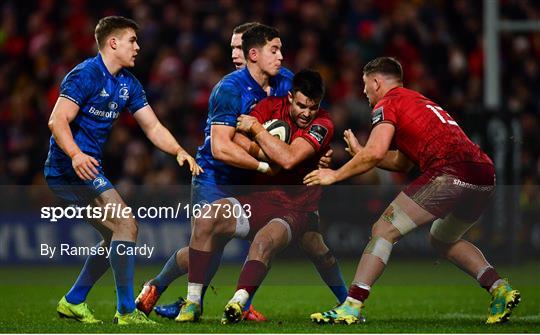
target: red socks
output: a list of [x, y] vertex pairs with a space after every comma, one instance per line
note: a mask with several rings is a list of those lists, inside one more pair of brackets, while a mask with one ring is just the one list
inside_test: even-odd
[[247, 291], [251, 295], [255, 292], [262, 282], [266, 276], [268, 271], [268, 267], [263, 263], [259, 261], [255, 260], [251, 260], [246, 262], [241, 272], [237, 287], [237, 290], [243, 289]]

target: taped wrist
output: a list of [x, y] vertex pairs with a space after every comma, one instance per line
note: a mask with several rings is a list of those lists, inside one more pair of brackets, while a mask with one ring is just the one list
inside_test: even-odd
[[265, 162], [259, 162], [259, 164], [256, 170], [259, 172], [264, 173], [268, 172], [268, 171], [270, 168], [269, 164]]

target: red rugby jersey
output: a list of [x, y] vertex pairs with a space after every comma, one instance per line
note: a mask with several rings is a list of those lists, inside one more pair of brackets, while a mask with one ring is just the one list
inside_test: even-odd
[[392, 144], [418, 166], [422, 172], [430, 168], [435, 168], [458, 162], [469, 162], [493, 164], [491, 160], [476, 144], [471, 141], [459, 126], [446, 111], [432, 101], [415, 91], [400, 87], [391, 90], [377, 103], [372, 112], [372, 126], [387, 122], [395, 125], [395, 134]]
[[268, 194], [268, 201], [272, 201], [281, 205], [286, 208], [303, 211], [313, 211], [318, 209], [318, 205], [322, 192], [321, 186], [313, 187], [308, 187], [302, 184], [304, 176], [316, 168], [320, 157], [330, 148], [329, 144], [333, 136], [334, 130], [334, 126], [329, 114], [326, 110], [320, 109], [317, 115], [310, 125], [305, 128], [299, 128], [290, 116], [289, 110], [291, 105], [286, 97], [268, 97], [257, 104], [249, 115], [256, 117], [261, 124], [269, 120], [278, 119], [285, 121], [289, 124], [291, 131], [290, 143], [300, 136], [312, 145], [316, 152], [314, 156], [302, 162], [291, 170], [283, 170], [276, 175], [265, 180], [263, 184], [272, 185], [270, 189], [271, 194]]

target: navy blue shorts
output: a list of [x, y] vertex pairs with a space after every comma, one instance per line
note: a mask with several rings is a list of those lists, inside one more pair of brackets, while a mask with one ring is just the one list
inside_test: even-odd
[[229, 187], [227, 186], [206, 184], [192, 177], [191, 190], [191, 205], [199, 204], [203, 205], [204, 204], [213, 202], [220, 199], [229, 197], [231, 196]]
[[101, 166], [97, 167], [99, 173], [94, 180], [83, 180], [79, 178], [72, 167], [55, 167], [46, 165], [44, 169], [45, 178], [49, 187], [53, 192], [57, 196], [63, 200], [75, 205], [86, 205], [88, 204], [106, 190], [113, 189], [114, 187], [104, 174]]

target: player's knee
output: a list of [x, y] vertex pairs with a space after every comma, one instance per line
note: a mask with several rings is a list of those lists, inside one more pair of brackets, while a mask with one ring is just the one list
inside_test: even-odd
[[118, 220], [113, 226], [113, 233], [118, 234], [122, 234], [123, 236], [127, 236], [135, 240], [138, 234], [138, 225], [135, 219], [124, 219], [122, 220]]
[[193, 227], [192, 235], [192, 239], [195, 240], [205, 239], [214, 235], [215, 227], [215, 220], [211, 217], [200, 217], [195, 219]]
[[430, 233], [428, 239], [430, 244], [438, 253], [442, 254], [446, 254], [446, 253], [453, 244], [454, 243], [448, 243], [440, 240], [435, 237], [431, 234]]
[[189, 261], [189, 249], [188, 247], [184, 247], [180, 249], [179, 249], [176, 254], [176, 261], [179, 267], [183, 268], [184, 269], [188, 269]]
[[310, 231], [303, 234], [300, 240], [300, 245], [303, 251], [307, 253], [308, 255], [312, 255], [317, 256], [317, 255], [322, 256], [328, 252], [329, 250], [325, 243], [323, 238], [321, 234], [317, 232]]
[[302, 237], [301, 242], [300, 240], [302, 249], [313, 263], [318, 267], [320, 266], [325, 267], [330, 266], [335, 263], [335, 259], [332, 254], [330, 250], [325, 243], [323, 238], [321, 234], [317, 232], [306, 232]]
[[388, 221], [381, 218], [372, 226], [372, 237], [381, 237], [390, 242], [393, 243], [397, 242], [402, 236], [400, 232]]
[[255, 259], [267, 263], [271, 260], [273, 254], [275, 249], [275, 242], [273, 237], [269, 234], [264, 233], [262, 234], [257, 234], [251, 245], [249, 255], [250, 253], [250, 259]]

